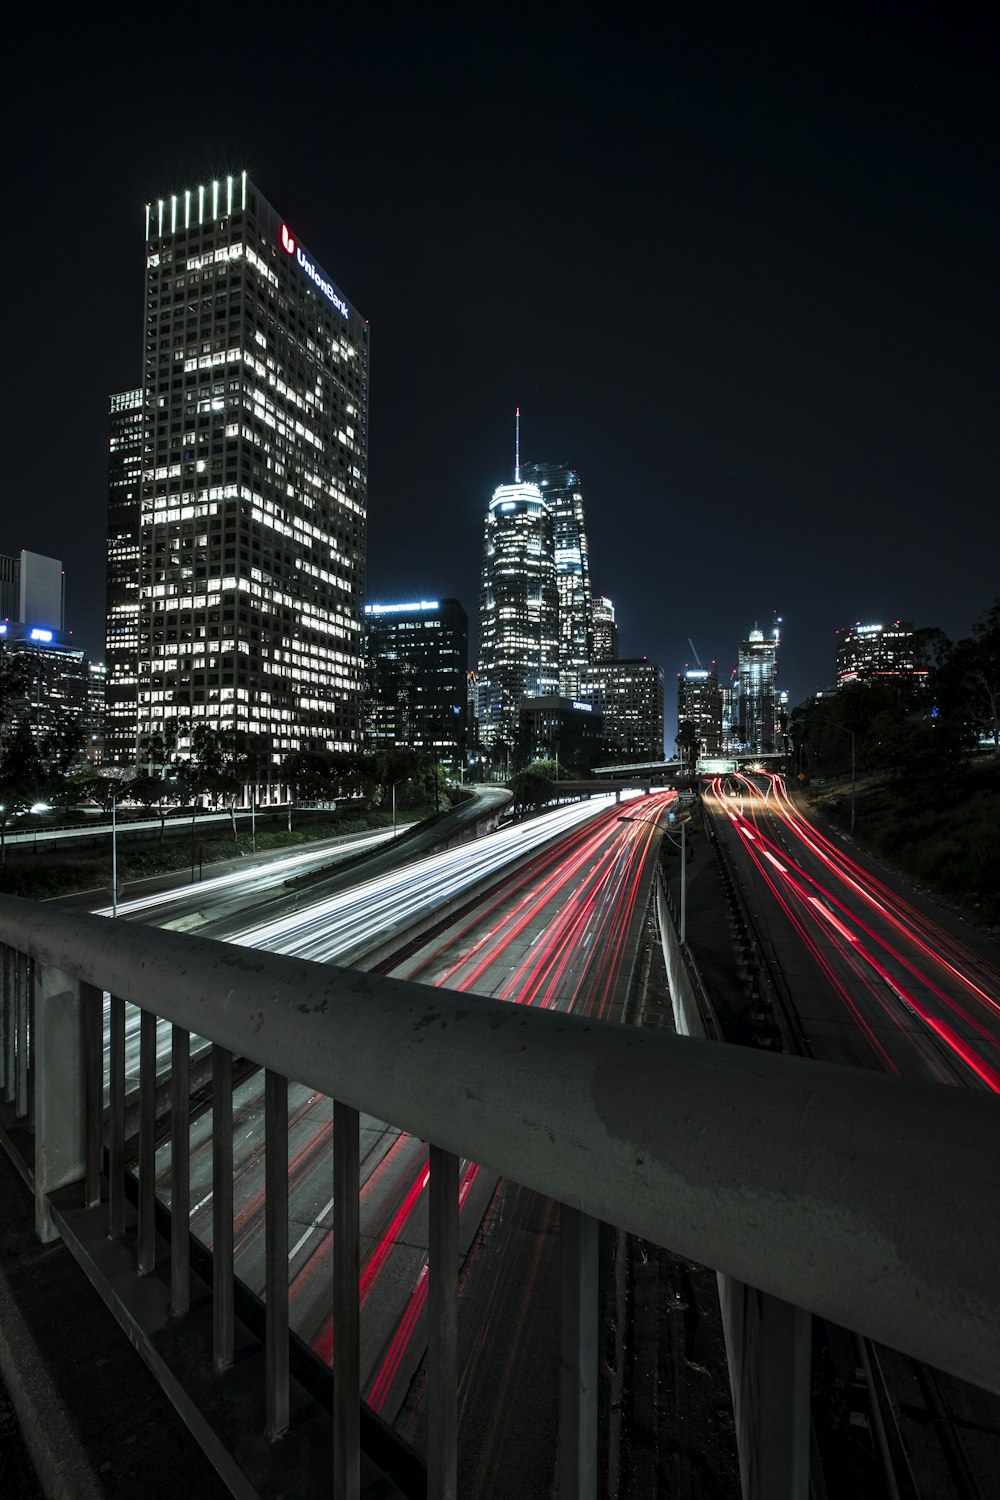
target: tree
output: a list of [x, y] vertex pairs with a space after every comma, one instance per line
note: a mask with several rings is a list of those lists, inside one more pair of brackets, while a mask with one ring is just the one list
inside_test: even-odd
[[515, 807], [524, 810], [541, 806], [552, 800], [556, 794], [555, 784], [535, 764], [514, 774], [510, 781]]
[[675, 741], [677, 745], [682, 764], [693, 770], [696, 762], [700, 744], [697, 728], [691, 720], [683, 719], [678, 722], [678, 729]]
[[230, 812], [234, 839], [237, 831], [235, 810], [238, 797], [250, 778], [256, 762], [253, 738], [245, 731], [233, 728], [217, 730], [199, 722], [191, 733], [191, 757], [182, 768], [183, 777], [192, 793], [207, 793], [215, 808], [221, 800]]
[[25, 811], [38, 802], [45, 800], [50, 786], [50, 777], [32, 732], [27, 718], [19, 718], [0, 741], [0, 860], [6, 860], [5, 838], [8, 821], [16, 814]]
[[944, 660], [938, 672], [939, 703], [943, 716], [964, 726], [970, 739], [988, 738], [996, 751], [1000, 752], [1000, 597], [976, 622], [970, 637], [960, 640]]

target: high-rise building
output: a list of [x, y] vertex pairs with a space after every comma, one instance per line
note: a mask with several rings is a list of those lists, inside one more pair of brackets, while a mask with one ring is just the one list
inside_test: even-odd
[[719, 688], [716, 666], [714, 662], [710, 668], [686, 668], [684, 672], [678, 674], [677, 691], [678, 726], [687, 721], [694, 726], [698, 742], [698, 755], [718, 756], [722, 746], [722, 695]]
[[[137, 732], [140, 743], [161, 733], [169, 718], [249, 731], [272, 764], [310, 739], [342, 751], [358, 746], [361, 736], [362, 618], [366, 535], [368, 326], [297, 235], [242, 173], [146, 205], [145, 350], [138, 530]], [[119, 536], [117, 553], [124, 558], [135, 539]]]
[[750, 632], [748, 638], [740, 644], [738, 662], [739, 686], [738, 710], [739, 714], [738, 740], [750, 753], [771, 753], [778, 749], [779, 730], [777, 708], [777, 658], [780, 622], [776, 621], [769, 639], [757, 626]]
[[17, 622], [19, 613], [20, 557], [0, 555], [0, 621]]
[[911, 622], [896, 621], [890, 624], [858, 624], [837, 630], [837, 687], [848, 683], [885, 681], [916, 686], [926, 683], [929, 671], [918, 663], [914, 628]]
[[558, 592], [552, 511], [537, 485], [521, 482], [519, 468], [513, 484], [499, 486], [492, 497], [486, 519], [482, 578], [479, 682], [481, 742], [488, 747], [501, 742], [510, 749], [517, 743], [521, 700], [557, 694], [559, 686]]
[[605, 596], [598, 596], [593, 600], [591, 634], [592, 639], [591, 660], [595, 663], [618, 660], [618, 632], [613, 601]]
[[0, 557], [0, 619], [60, 634], [65, 626], [65, 579], [61, 560], [23, 549], [18, 555]]
[[571, 699], [579, 697], [583, 670], [591, 660], [591, 593], [588, 546], [580, 481], [576, 471], [566, 464], [535, 463], [522, 468], [522, 478], [538, 487], [552, 510], [556, 573], [559, 607], [559, 662], [560, 694]]
[[662, 760], [664, 755], [664, 678], [662, 668], [645, 658], [591, 664], [584, 673], [583, 696], [603, 717], [605, 738], [612, 749], [633, 759]]
[[606, 737], [602, 718], [591, 703], [555, 695], [523, 699], [521, 704], [518, 758], [524, 766], [533, 760], [555, 760], [558, 764], [589, 768], [599, 763], [604, 757]]
[[466, 742], [468, 642], [468, 618], [462, 605], [454, 599], [396, 604], [373, 603], [365, 606], [366, 644], [366, 740], [371, 750], [399, 747], [436, 752], [440, 759], [461, 763]]
[[106, 598], [106, 711], [104, 757], [109, 765], [126, 766], [136, 763], [138, 724], [138, 697], [140, 506], [143, 460], [143, 390], [139, 388], [110, 396]]

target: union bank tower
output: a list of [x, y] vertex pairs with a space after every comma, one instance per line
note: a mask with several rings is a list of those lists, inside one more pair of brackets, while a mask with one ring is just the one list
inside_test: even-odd
[[152, 201], [145, 209], [145, 323], [143, 387], [133, 395], [141, 414], [137, 485], [109, 490], [108, 634], [110, 756], [118, 764], [144, 763], [144, 747], [175, 719], [184, 725], [181, 740], [199, 722], [254, 734], [263, 762], [273, 767], [308, 740], [343, 751], [360, 745], [362, 662], [361, 629], [366, 547], [368, 325], [301, 237], [298, 221], [277, 214], [244, 172]]

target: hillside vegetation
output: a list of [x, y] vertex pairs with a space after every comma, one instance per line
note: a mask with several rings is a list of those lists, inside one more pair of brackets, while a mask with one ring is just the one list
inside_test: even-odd
[[[1000, 756], [992, 755], [956, 764], [947, 774], [932, 782], [921, 778], [912, 782], [896, 777], [858, 787], [856, 800], [856, 839], [918, 884], [969, 910], [978, 921], [1000, 927]], [[842, 782], [837, 791], [812, 796], [813, 804], [843, 828], [850, 825], [850, 792]]]

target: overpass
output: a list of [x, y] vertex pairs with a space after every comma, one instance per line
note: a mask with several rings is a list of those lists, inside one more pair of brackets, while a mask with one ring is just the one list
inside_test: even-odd
[[[457, 1434], [457, 1250], [459, 1157], [484, 1164], [561, 1203], [560, 1496], [593, 1500], [597, 1493], [598, 1223], [602, 1220], [703, 1263], [760, 1294], [758, 1398], [744, 1460], [745, 1493], [777, 1500], [808, 1494], [808, 1311], [865, 1334], [993, 1391], [1000, 1391], [1000, 1293], [991, 1258], [1000, 1237], [1000, 1116], [986, 1095], [527, 1008], [0, 897], [3, 986], [0, 1025], [3, 1142], [31, 1184], [38, 1239], [64, 1238], [236, 1495], [404, 1493], [403, 1483], [380, 1479], [361, 1439], [367, 1428], [359, 1390], [359, 1122], [362, 1111], [430, 1142], [429, 1396], [428, 1495], [454, 1496]], [[287, 1084], [292, 1078], [334, 1099], [334, 1367], [327, 1410], [296, 1376], [288, 1339]], [[233, 1059], [248, 1059], [266, 1070], [267, 1298], [263, 1317], [242, 1301], [233, 1273]], [[213, 1256], [198, 1258], [188, 1236], [188, 1060], [192, 1033], [213, 1043]], [[172, 1023], [170, 1210], [156, 1203], [156, 1018]], [[124, 1034], [126, 1003], [142, 1012], [137, 1180], [126, 1171]], [[106, 1077], [103, 1047], [105, 993], [112, 1026]]]

